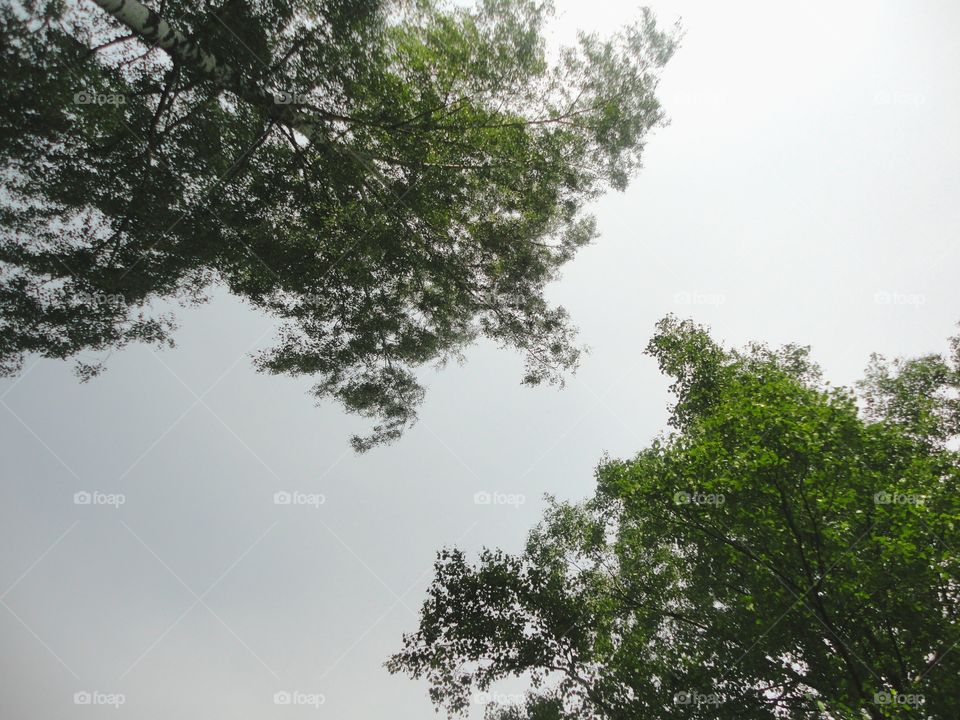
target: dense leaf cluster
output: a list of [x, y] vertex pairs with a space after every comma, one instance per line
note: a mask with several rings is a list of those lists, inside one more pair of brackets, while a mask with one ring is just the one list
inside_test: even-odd
[[952, 357], [930, 356], [889, 364], [875, 357], [858, 395], [823, 383], [805, 348], [723, 350], [700, 326], [667, 318], [648, 347], [674, 381], [673, 432], [627, 461], [606, 460], [598, 469], [596, 497], [579, 505], [554, 503], [520, 555], [487, 550], [473, 565], [457, 549], [441, 552], [419, 627], [387, 666], [429, 680], [433, 701], [451, 711], [465, 711], [475, 692], [512, 675], [533, 681], [525, 706], [488, 707], [488, 715], [502, 720], [680, 718], [956, 718], [960, 709], [960, 456], [956, 450], [960, 373], [960, 341], [954, 339]]
[[396, 437], [413, 419], [423, 392], [413, 373], [419, 365], [453, 358], [479, 334], [523, 351], [528, 361], [526, 383], [554, 380], [576, 363], [578, 351], [566, 312], [544, 301], [543, 287], [595, 232], [583, 205], [605, 187], [622, 188], [638, 168], [646, 133], [664, 120], [654, 93], [659, 71], [673, 52], [676, 38], [658, 30], [650, 13], [609, 41], [584, 34], [574, 47], [551, 51], [544, 38], [550, 7], [532, 0], [482, 0], [476, 7], [370, 0], [166, 0], [157, 9], [174, 28], [216, 60], [218, 73], [206, 73], [138, 37], [89, 0], [26, 0], [1, 7], [0, 157], [4, 160], [0, 209], [0, 369], [16, 373], [26, 352], [61, 359], [134, 341], [170, 343], [173, 318], [152, 311], [158, 299], [199, 300], [215, 282], [283, 321], [278, 343], [256, 360], [268, 372], [317, 376], [316, 395], [337, 397], [351, 410], [380, 419], [371, 437], [354, 439], [359, 449]]

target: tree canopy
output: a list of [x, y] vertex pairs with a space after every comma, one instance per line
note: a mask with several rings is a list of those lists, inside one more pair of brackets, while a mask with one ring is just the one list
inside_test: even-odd
[[[649, 11], [609, 40], [582, 33], [574, 46], [553, 51], [545, 39], [550, 5], [532, 0], [482, 0], [470, 8], [424, 0], [393, 2], [374, 0], [165, 0], [154, 10], [134, 0], [22, 0], [0, 7], [4, 83], [0, 87], [0, 155], [4, 162], [0, 211], [0, 371], [18, 373], [26, 353], [61, 359], [136, 342], [171, 344], [175, 318], [157, 309], [158, 301], [197, 302], [216, 283], [283, 322], [276, 345], [254, 359], [262, 371], [317, 377], [314, 392], [379, 421], [370, 436], [353, 439], [358, 450], [395, 438], [412, 422], [424, 391], [413, 373], [422, 364], [452, 359], [480, 335], [519, 349], [528, 358], [524, 382], [554, 381], [576, 364], [579, 351], [567, 313], [544, 300], [543, 287], [596, 232], [584, 204], [607, 188], [622, 189], [638, 169], [647, 133], [665, 120], [655, 94], [659, 72], [676, 48], [676, 33], [660, 31]], [[98, 363], [79, 363], [83, 378], [98, 373]]]
[[857, 391], [828, 385], [804, 347], [724, 349], [700, 326], [668, 316], [647, 347], [673, 382], [672, 431], [627, 461], [606, 459], [598, 467], [596, 496], [580, 504], [554, 502], [520, 554], [486, 549], [475, 564], [456, 548], [440, 552], [418, 630], [408, 636], [387, 667], [427, 680], [436, 706], [459, 713], [497, 681], [510, 677], [526, 678], [531, 688], [523, 703], [488, 706], [488, 717], [500, 720], [683, 718], [956, 718], [960, 712], [960, 507], [957, 438], [960, 427], [960, 336], [951, 340], [951, 356], [933, 355], [890, 363], [876, 355]]

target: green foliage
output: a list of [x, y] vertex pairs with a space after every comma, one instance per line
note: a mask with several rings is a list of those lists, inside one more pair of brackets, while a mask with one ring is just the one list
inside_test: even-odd
[[488, 717], [515, 720], [538, 718], [954, 718], [960, 711], [960, 554], [960, 456], [954, 448], [959, 358], [931, 356], [887, 366], [875, 359], [857, 395], [823, 384], [806, 348], [724, 350], [699, 326], [667, 317], [647, 348], [674, 381], [673, 434], [656, 441], [630, 461], [605, 460], [598, 469], [596, 497], [579, 505], [554, 502], [519, 556], [486, 550], [474, 565], [455, 549], [440, 553], [418, 631], [405, 637], [404, 648], [387, 662], [390, 670], [429, 680], [433, 702], [453, 713], [467, 709], [472, 693], [511, 675], [532, 681], [528, 704], [488, 708]]
[[411, 422], [423, 392], [413, 375], [417, 366], [458, 357], [463, 347], [480, 335], [523, 351], [529, 363], [524, 382], [556, 381], [577, 362], [578, 350], [566, 311], [543, 300], [544, 285], [596, 233], [583, 204], [607, 187], [622, 188], [638, 167], [646, 133], [664, 121], [655, 93], [658, 72], [675, 49], [676, 37], [659, 32], [650, 13], [609, 41], [585, 35], [550, 62], [543, 31], [551, 8], [534, 0], [483, 0], [473, 9], [425, 1], [388, 3], [375, 0], [226, 0], [166, 0], [162, 17], [216, 60], [221, 74], [205, 73], [145, 44], [92, 3], [30, 0], [0, 8], [3, 75], [0, 102], [0, 153], [5, 161], [0, 219], [0, 369], [17, 373], [26, 352], [60, 359], [137, 341], [170, 343], [174, 320], [151, 311], [155, 300], [200, 301], [215, 282], [284, 322], [277, 345], [255, 361], [266, 372], [318, 376], [316, 395], [336, 397], [349, 409], [381, 420], [370, 437], [353, 439], [359, 450], [395, 437]]

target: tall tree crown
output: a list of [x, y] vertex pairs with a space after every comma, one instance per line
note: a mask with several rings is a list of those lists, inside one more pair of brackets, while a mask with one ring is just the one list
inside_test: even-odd
[[659, 439], [629, 461], [605, 460], [597, 470], [597, 495], [582, 504], [553, 502], [522, 553], [485, 550], [475, 564], [456, 548], [440, 552], [417, 632], [409, 634], [388, 668], [427, 680], [436, 706], [461, 713], [500, 680], [516, 676], [532, 686], [523, 704], [487, 707], [488, 717], [500, 720], [575, 720], [653, 718], [873, 719], [955, 717], [960, 709], [960, 494], [960, 454], [956, 451], [960, 360], [954, 338], [952, 357], [930, 356], [890, 363], [875, 358], [858, 394], [824, 384], [806, 348], [724, 350], [699, 325], [667, 317], [647, 348], [674, 381], [673, 434]]
[[[370, 437], [353, 439], [358, 450], [396, 437], [413, 419], [423, 391], [413, 372], [420, 365], [458, 357], [464, 346], [481, 335], [526, 354], [525, 383], [557, 380], [576, 364], [579, 351], [566, 311], [544, 301], [543, 288], [596, 231], [583, 205], [605, 188], [623, 188], [638, 168], [646, 134], [665, 119], [655, 96], [658, 73], [676, 48], [676, 36], [659, 31], [650, 12], [610, 40], [582, 34], [575, 45], [551, 54], [543, 35], [551, 7], [531, 0], [483, 0], [469, 9], [429, 1], [166, 0], [154, 10], [134, 0], [28, 1], [0, 8], [4, 77], [0, 102], [0, 155], [5, 159], [0, 217], [0, 369], [17, 373], [27, 352], [60, 359], [133, 342], [172, 343], [173, 317], [155, 310], [157, 300], [199, 301], [216, 282], [283, 322], [276, 346], [255, 359], [264, 371], [318, 377], [314, 392], [379, 420]], [[100, 371], [96, 364], [80, 365], [85, 377]]]

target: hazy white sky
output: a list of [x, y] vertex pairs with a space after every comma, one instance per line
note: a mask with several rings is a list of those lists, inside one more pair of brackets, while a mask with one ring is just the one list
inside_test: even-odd
[[[606, 196], [595, 208], [602, 237], [571, 264], [550, 295], [568, 307], [592, 351], [565, 390], [521, 388], [521, 358], [483, 344], [470, 351], [467, 364], [432, 372], [420, 423], [397, 444], [357, 457], [348, 449], [347, 436], [365, 425], [333, 405], [314, 408], [305, 393], [311, 382], [256, 375], [245, 353], [270, 341], [271, 322], [221, 293], [202, 309], [180, 312], [179, 348], [159, 354], [138, 346], [112, 356], [106, 375], [78, 386], [68, 364], [27, 361], [28, 374], [0, 384], [3, 473], [0, 498], [0, 716], [14, 718], [312, 718], [413, 720], [433, 715], [423, 685], [386, 674], [381, 664], [414, 625], [436, 550], [442, 546], [518, 548], [543, 508], [543, 492], [575, 500], [593, 492], [592, 469], [604, 453], [629, 457], [665, 427], [668, 384], [642, 351], [657, 319], [671, 311], [711, 325], [718, 339], [737, 344], [754, 340], [808, 343], [834, 383], [856, 380], [873, 350], [892, 355], [942, 351], [960, 316], [960, 43], [960, 5], [954, 2], [732, 3], [665, 1], [652, 5], [663, 24], [682, 17], [686, 40], [665, 72], [660, 94], [673, 123], [649, 138], [644, 171], [625, 193]], [[638, 14], [633, 3], [589, 2], [558, 2], [557, 37], [569, 37], [576, 27], [609, 31]], [[123, 693], [125, 706], [74, 706], [74, 692]], [[323, 695], [323, 706], [277, 706], [272, 699], [281, 690]], [[124, 494], [124, 506], [73, 504], [77, 491]], [[320, 506], [273, 504], [275, 491], [323, 494]], [[478, 491], [524, 497], [523, 504], [475, 504]]]

